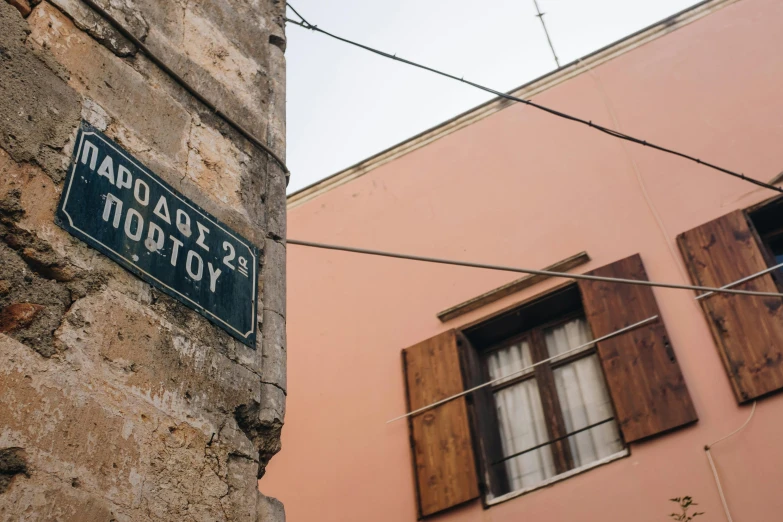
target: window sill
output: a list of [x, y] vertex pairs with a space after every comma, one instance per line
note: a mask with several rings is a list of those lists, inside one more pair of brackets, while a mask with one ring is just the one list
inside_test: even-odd
[[551, 478], [534, 486], [510, 492], [495, 498], [486, 500], [486, 506], [489, 507], [515, 498], [531, 492], [548, 486], [589, 470], [628, 456], [630, 453], [627, 448], [619, 452], [589, 464], [569, 471]]

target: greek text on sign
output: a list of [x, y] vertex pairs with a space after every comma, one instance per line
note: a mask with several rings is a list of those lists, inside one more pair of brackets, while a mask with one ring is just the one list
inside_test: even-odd
[[99, 131], [82, 122], [57, 215], [57, 223], [66, 230], [140, 277], [203, 315], [245, 344], [255, 347], [258, 251], [256, 247], [178, 192]]

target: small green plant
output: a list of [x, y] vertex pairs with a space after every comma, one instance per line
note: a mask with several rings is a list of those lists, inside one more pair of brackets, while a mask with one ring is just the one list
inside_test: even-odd
[[698, 505], [689, 495], [684, 497], [680, 497], [669, 499], [671, 501], [677, 503], [682, 513], [673, 513], [668, 516], [677, 522], [689, 522], [698, 516], [705, 513], [696, 511], [690, 515], [688, 512], [690, 508]]

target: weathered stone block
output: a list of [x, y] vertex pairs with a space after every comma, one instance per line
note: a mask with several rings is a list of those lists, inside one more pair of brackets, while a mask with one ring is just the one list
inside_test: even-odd
[[261, 406], [258, 416], [261, 422], [271, 424], [278, 422], [282, 424], [285, 418], [286, 404], [286, 396], [284, 391], [278, 386], [263, 383], [261, 386], [260, 402]]
[[202, 124], [192, 126], [188, 144], [189, 152], [186, 177], [191, 181], [205, 194], [212, 199], [221, 207], [234, 209], [243, 213], [246, 220], [247, 218], [241, 195], [244, 166], [248, 163], [249, 157], [237, 148], [232, 142], [222, 135], [215, 129]]
[[[143, 12], [136, 7], [135, 2], [120, 2], [109, 0], [96, 0], [96, 3], [105, 10], [108, 14], [121, 23], [124, 27], [128, 29], [138, 38], [143, 41], [148, 35], [150, 27]], [[71, 15], [70, 8], [73, 8], [72, 4], [63, 4], [61, 7]], [[99, 38], [93, 35], [97, 39]]]
[[262, 333], [263, 341], [262, 354], [261, 377], [263, 382], [275, 385], [282, 389], [285, 393], [287, 389], [286, 368], [286, 328], [285, 319], [276, 312], [269, 310], [264, 310], [264, 316]]
[[6, 0], [7, 2], [18, 10], [23, 17], [25, 17], [29, 15], [31, 11], [31, 8], [27, 0]]
[[99, 104], [88, 98], [84, 98], [82, 108], [82, 119], [86, 121], [96, 128], [105, 132], [111, 122], [111, 118]]
[[[252, 520], [234, 507], [222, 505], [223, 499], [234, 488], [239, 487], [239, 477], [228, 477], [229, 462], [235, 449], [214, 433], [195, 428], [186, 422], [177, 422], [146, 401], [126, 395], [128, 391], [113, 387], [94, 373], [85, 373], [88, 365], [73, 361], [54, 375], [50, 375], [44, 362], [36, 361], [28, 349], [0, 334], [0, 356], [9, 363], [0, 369], [0, 390], [4, 391], [0, 405], [0, 416], [4, 421], [4, 428], [0, 436], [0, 447], [47, 448], [45, 452], [36, 451], [28, 454], [29, 484], [39, 488], [42, 479], [53, 476], [82, 492], [105, 499], [111, 509], [116, 506], [146, 511], [146, 517], [134, 515], [133, 520], [168, 520], [192, 517], [197, 520], [225, 520], [228, 512], [238, 520]], [[254, 458], [245, 458], [252, 469], [245, 476], [244, 484], [255, 484]], [[17, 504], [25, 498], [25, 490], [8, 492]], [[4, 509], [6, 498], [0, 496], [0, 509]]]
[[[0, 521], [36, 522], [40, 520], [54, 520], [67, 522], [102, 521], [130, 522], [134, 520], [143, 520], [144, 513], [140, 510], [136, 511], [114, 505], [108, 502], [91, 496], [88, 492], [73, 486], [70, 480], [62, 480], [50, 475], [36, 475], [34, 479], [20, 475], [13, 481], [5, 496], [14, 496], [14, 503], [0, 501]], [[47, 517], [38, 516], [43, 512]]]
[[[286, 226], [287, 212], [285, 204], [286, 180], [285, 176], [281, 168], [277, 164], [270, 160], [268, 163], [267, 204], [267, 224], [266, 226], [269, 236], [274, 239], [279, 240], [286, 238]], [[282, 202], [279, 198], [283, 198]]]
[[152, 25], [145, 43], [159, 56], [176, 71], [187, 71], [188, 80], [199, 87], [200, 91], [223, 111], [231, 115], [245, 127], [258, 136], [264, 137], [269, 119], [267, 106], [268, 78], [265, 67], [270, 20], [266, 12], [261, 16], [256, 4], [234, 0], [191, 3], [186, 10], [177, 3], [164, 3], [153, 0], [138, 0], [138, 11], [150, 13], [149, 19], [162, 20], [166, 22]]
[[77, 27], [87, 32], [97, 41], [105, 46], [116, 55], [122, 57], [133, 56], [137, 51], [135, 45], [129, 41], [120, 33], [101, 17], [80, 0], [49, 0], [55, 5], [70, 16]]
[[0, 449], [0, 494], [4, 494], [10, 486], [14, 478], [18, 475], [27, 473], [27, 461], [25, 451], [21, 448], [15, 448], [4, 448]]
[[45, 309], [44, 306], [28, 303], [14, 303], [0, 310], [0, 333], [7, 333], [29, 325], [41, 311]]
[[258, 522], [285, 522], [285, 516], [283, 504], [279, 500], [261, 495], [259, 495], [257, 501]]
[[49, 66], [26, 45], [28, 29], [25, 21], [14, 7], [5, 2], [0, 2], [0, 58], [3, 80], [0, 85], [0, 146], [19, 162], [37, 162], [55, 179], [63, 179], [62, 158], [49, 152], [62, 149], [78, 124], [80, 110], [79, 97]]
[[[76, 90], [98, 103], [121, 127], [127, 131], [147, 149], [149, 154], [162, 158], [176, 170], [181, 171], [187, 160], [187, 143], [190, 131], [191, 118], [185, 108], [173, 99], [159, 86], [151, 83], [134, 69], [125, 64], [110, 52], [77, 28], [72, 21], [48, 3], [42, 2], [28, 18], [31, 30], [30, 38], [40, 46], [50, 49], [55, 58], [68, 69], [71, 77], [69, 84]], [[110, 126], [108, 134], [121, 140], [125, 136], [114, 132]], [[122, 143], [133, 151], [133, 143]]]
[[[77, 0], [38, 1], [26, 20], [6, 2], [0, 2], [0, 221], [0, 333], [0, 432], [0, 520], [98, 520], [283, 521], [282, 505], [267, 499], [260, 501], [256, 482], [279, 447], [285, 410], [285, 291], [284, 278], [285, 244], [266, 244], [267, 237], [283, 238], [285, 221], [285, 189], [281, 176], [264, 153], [256, 149], [128, 43], [107, 23]], [[54, 225], [54, 212], [61, 194], [64, 168], [73, 149], [80, 114], [204, 208], [265, 250], [261, 280], [265, 290], [258, 304], [263, 325], [257, 351], [242, 345], [203, 317], [156, 290]], [[193, 85], [280, 150], [284, 149], [281, 103], [284, 74], [281, 2], [177, 2], [96, 0], [117, 19], [156, 50]], [[20, 464], [7, 455], [24, 457]]]
[[256, 374], [232, 361], [176, 325], [177, 317], [167, 318], [123, 295], [108, 289], [78, 300], [70, 309], [56, 335], [67, 352], [64, 357], [71, 364], [92, 367], [95, 374], [105, 381], [142, 400], [148, 401], [161, 411], [181, 422], [191, 421], [200, 424], [206, 432], [219, 431], [213, 427], [222, 425], [220, 410], [231, 410], [240, 405], [257, 399], [260, 393], [260, 382]]
[[[16, 339], [32, 348], [45, 357], [50, 357], [57, 351], [53, 335], [60, 323], [63, 315], [70, 302], [69, 292], [54, 281], [48, 280], [33, 272], [20, 255], [7, 246], [5, 242], [0, 242], [0, 277], [8, 283], [9, 291], [0, 297], [0, 332], [9, 333]], [[3, 239], [10, 237], [7, 232]]]
[[268, 238], [265, 243], [263, 266], [262, 267], [263, 291], [262, 295], [263, 301], [263, 308], [267, 310], [271, 310], [284, 317], [286, 312], [285, 262], [286, 254], [286, 247], [282, 242]]
[[[282, 428], [282, 419], [277, 416], [270, 418], [266, 410], [267, 402], [263, 405], [257, 401], [238, 406], [234, 411], [234, 416], [240, 429], [244, 432], [253, 443], [258, 455], [258, 478], [263, 477], [268, 462], [281, 448], [279, 435]], [[265, 384], [262, 386], [271, 386]], [[264, 400], [264, 394], [261, 399]]]

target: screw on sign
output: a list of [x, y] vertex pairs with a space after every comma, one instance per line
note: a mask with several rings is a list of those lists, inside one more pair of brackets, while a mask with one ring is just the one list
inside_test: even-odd
[[255, 347], [256, 323], [258, 248], [179, 193], [98, 130], [82, 123], [57, 216], [58, 224], [140, 277], [199, 312], [242, 342]]

